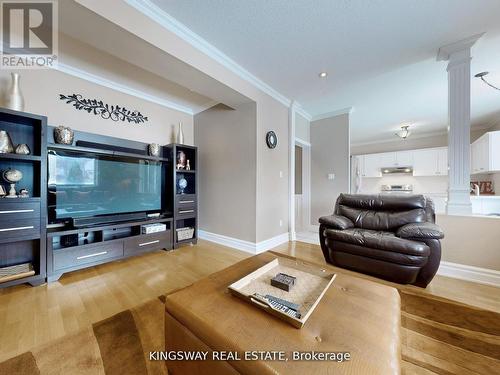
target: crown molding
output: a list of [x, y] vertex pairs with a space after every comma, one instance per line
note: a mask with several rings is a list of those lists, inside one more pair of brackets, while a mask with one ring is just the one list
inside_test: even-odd
[[[197, 34], [156, 5], [148, 0], [125, 0], [127, 4], [159, 24], [214, 60], [243, 79], [270, 96], [287, 107], [291, 106], [292, 101], [288, 98], [260, 79], [252, 74], [221, 51]], [[299, 109], [301, 115], [307, 118], [311, 117], [305, 110]]]
[[295, 112], [300, 115], [308, 121], [312, 121], [312, 117], [308, 112], [304, 110], [300, 104], [294, 102], [295, 105], [294, 106]]
[[474, 45], [478, 39], [482, 37], [486, 33], [482, 33], [476, 34], [465, 39], [443, 46], [439, 48], [437, 56], [437, 61], [446, 61], [450, 60], [451, 55], [455, 53], [470, 49]]
[[140, 90], [135, 89], [117, 82], [75, 67], [65, 63], [58, 62], [58, 64], [53, 69], [61, 72], [111, 89], [160, 105], [164, 107], [182, 112], [190, 115], [194, 115], [193, 109], [185, 106], [145, 92]]
[[312, 117], [312, 121], [316, 121], [321, 120], [328, 118], [346, 114], [350, 114], [354, 111], [354, 107], [350, 106], [352, 107], [348, 107], [329, 112], [318, 115]]

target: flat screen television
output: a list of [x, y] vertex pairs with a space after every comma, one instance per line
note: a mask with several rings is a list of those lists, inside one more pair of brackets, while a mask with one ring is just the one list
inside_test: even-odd
[[68, 222], [75, 219], [87, 218], [124, 217], [128, 214], [139, 213], [144, 214], [162, 212], [163, 206], [162, 198], [164, 175], [164, 170], [162, 162], [138, 158], [69, 151], [50, 150], [48, 156], [48, 202], [49, 224]]

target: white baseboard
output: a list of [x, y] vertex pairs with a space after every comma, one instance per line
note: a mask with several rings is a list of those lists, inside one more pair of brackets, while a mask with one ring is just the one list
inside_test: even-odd
[[439, 268], [437, 272], [438, 275], [450, 277], [454, 278], [493, 286], [500, 287], [500, 271], [489, 269], [465, 265], [449, 262], [442, 261]]
[[229, 247], [249, 253], [254, 254], [258, 254], [269, 250], [273, 248], [289, 241], [289, 233], [285, 233], [257, 243], [252, 242], [210, 232], [199, 230], [198, 235], [199, 238], [205, 240]]
[[290, 236], [288, 232], [282, 234], [263, 241], [256, 243], [256, 253], [258, 254], [272, 249], [284, 243], [285, 243], [289, 242], [290, 238]]

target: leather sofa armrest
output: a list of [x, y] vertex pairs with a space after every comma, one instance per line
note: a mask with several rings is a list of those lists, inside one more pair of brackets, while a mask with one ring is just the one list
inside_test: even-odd
[[440, 239], [444, 238], [444, 233], [438, 225], [432, 223], [427, 222], [423, 223], [412, 223], [404, 225], [397, 230], [396, 236], [401, 238], [416, 239]]
[[349, 219], [346, 217], [333, 214], [335, 215], [324, 216], [319, 218], [319, 223], [329, 228], [337, 229], [339, 230], [343, 230], [354, 227], [354, 223]]

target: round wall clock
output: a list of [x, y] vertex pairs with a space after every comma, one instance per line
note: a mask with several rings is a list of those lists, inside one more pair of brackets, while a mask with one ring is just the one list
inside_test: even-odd
[[267, 145], [270, 149], [274, 149], [277, 145], [277, 144], [278, 141], [277, 136], [274, 131], [268, 131], [266, 135], [266, 141]]

